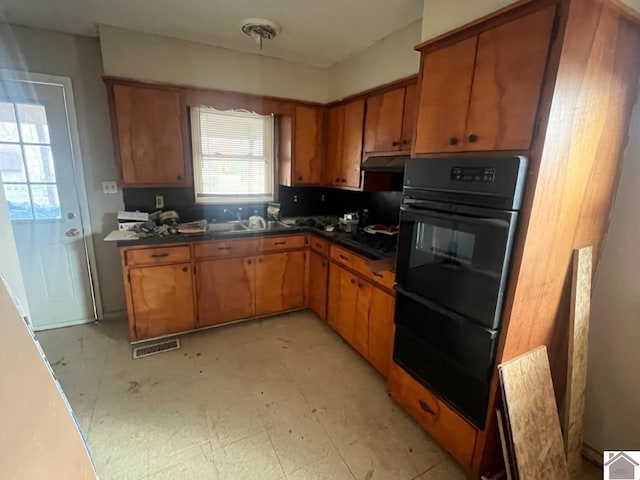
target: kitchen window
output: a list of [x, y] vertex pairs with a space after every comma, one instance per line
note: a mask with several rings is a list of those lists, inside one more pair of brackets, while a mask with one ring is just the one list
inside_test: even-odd
[[195, 195], [197, 203], [219, 204], [245, 202], [261, 202], [274, 201], [274, 115], [260, 115], [256, 113], [235, 110], [221, 111], [207, 107], [191, 107], [191, 121]]

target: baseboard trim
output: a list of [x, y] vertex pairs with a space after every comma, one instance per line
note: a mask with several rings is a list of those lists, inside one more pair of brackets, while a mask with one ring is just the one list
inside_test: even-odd
[[123, 310], [119, 311], [105, 313], [103, 314], [103, 318], [101, 320], [107, 321], [118, 320], [126, 320], [127, 318], [127, 314], [126, 310]]
[[68, 327], [73, 326], [95, 322], [96, 321], [93, 317], [88, 319], [83, 319], [57, 323], [39, 326], [32, 325], [33, 331], [37, 332], [60, 328]]
[[600, 451], [588, 445], [584, 444], [583, 447], [583, 455], [586, 459], [592, 463], [596, 464], [597, 466], [602, 467], [603, 465], [603, 452]]

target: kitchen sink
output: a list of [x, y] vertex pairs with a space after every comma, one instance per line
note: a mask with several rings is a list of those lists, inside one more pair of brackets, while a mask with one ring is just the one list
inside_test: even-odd
[[233, 222], [217, 223], [208, 223], [208, 231], [216, 233], [237, 232], [244, 232], [248, 230], [248, 226], [246, 222], [232, 221]]
[[271, 231], [276, 230], [284, 230], [289, 229], [292, 227], [280, 221], [267, 221], [266, 224], [266, 228], [261, 230]]

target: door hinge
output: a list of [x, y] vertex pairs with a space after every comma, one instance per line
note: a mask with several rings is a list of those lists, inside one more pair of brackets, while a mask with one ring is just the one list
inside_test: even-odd
[[556, 15], [553, 22], [551, 33], [551, 40], [552, 42], [557, 38], [559, 31], [559, 27], [560, 17], [557, 13]]
[[536, 119], [534, 126], [532, 138], [533, 139], [537, 138], [540, 128], [540, 119]]

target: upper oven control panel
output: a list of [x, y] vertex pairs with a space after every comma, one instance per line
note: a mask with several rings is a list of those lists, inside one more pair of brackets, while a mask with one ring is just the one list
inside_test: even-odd
[[451, 181], [472, 182], [493, 182], [495, 179], [495, 168], [481, 167], [453, 167], [451, 170], [450, 179]]

